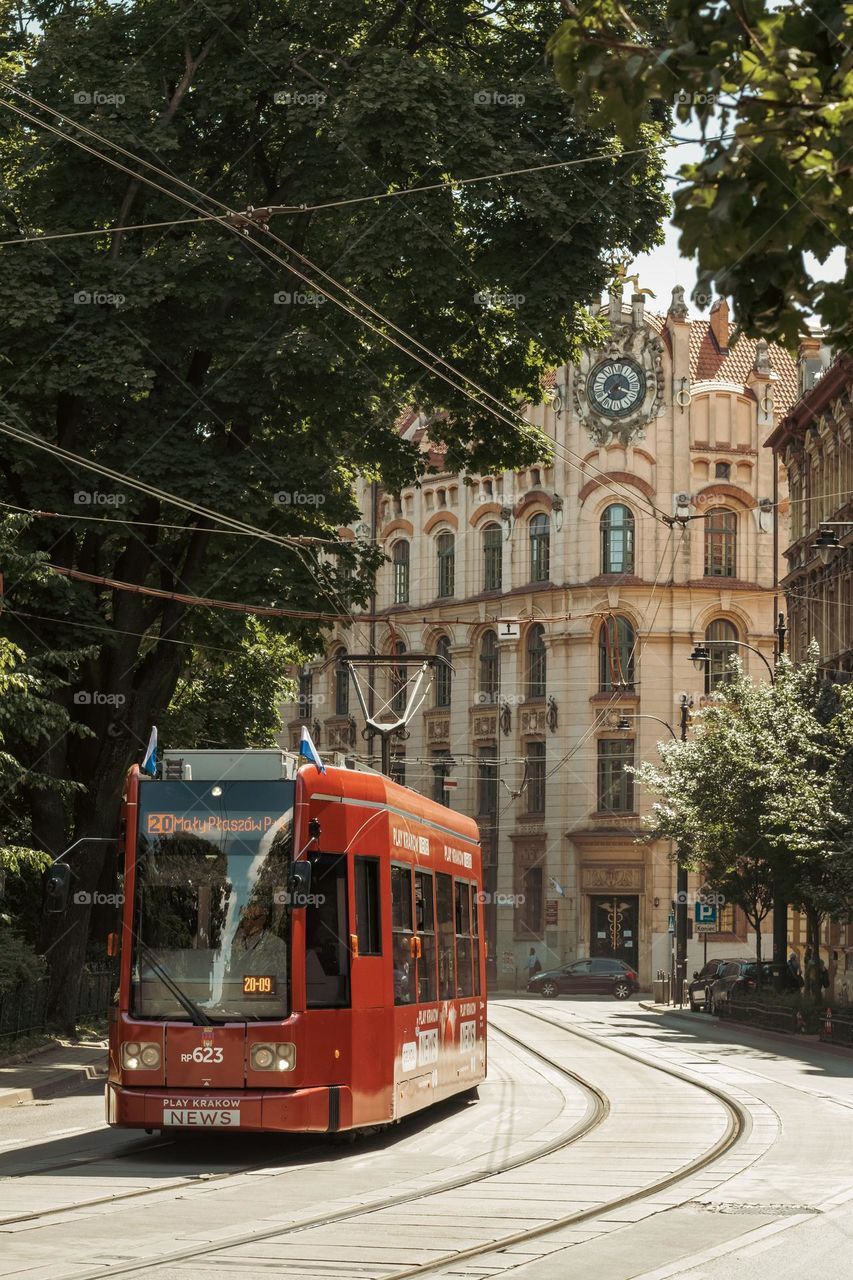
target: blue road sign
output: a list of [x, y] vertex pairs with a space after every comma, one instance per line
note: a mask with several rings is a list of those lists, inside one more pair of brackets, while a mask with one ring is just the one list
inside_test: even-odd
[[694, 917], [696, 925], [703, 925], [708, 926], [717, 924], [717, 908], [716, 904], [697, 901], [694, 905]]

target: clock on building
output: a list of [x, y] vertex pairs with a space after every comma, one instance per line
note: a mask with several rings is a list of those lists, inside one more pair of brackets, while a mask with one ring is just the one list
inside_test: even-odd
[[623, 418], [633, 413], [644, 401], [646, 393], [646, 379], [644, 371], [636, 361], [623, 355], [599, 360], [589, 373], [586, 384], [587, 397], [598, 413], [606, 418]]

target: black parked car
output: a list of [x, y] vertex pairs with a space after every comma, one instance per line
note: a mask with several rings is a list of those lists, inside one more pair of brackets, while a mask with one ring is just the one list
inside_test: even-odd
[[707, 994], [712, 983], [721, 976], [725, 966], [729, 964], [749, 963], [748, 958], [717, 958], [706, 962], [702, 969], [694, 972], [693, 979], [688, 986], [688, 998], [691, 1011], [700, 1011], [707, 1008], [708, 1001]]
[[528, 992], [550, 998], [563, 994], [608, 994], [620, 999], [626, 999], [639, 989], [638, 974], [628, 964], [617, 959], [597, 957], [579, 960], [554, 969], [541, 972], [529, 980]]
[[760, 968], [756, 960], [725, 963], [722, 971], [706, 988], [706, 1012], [718, 1013], [720, 1006], [732, 1000], [755, 994], [761, 990], [779, 992], [798, 990], [801, 982], [791, 971], [786, 963], [762, 962]]

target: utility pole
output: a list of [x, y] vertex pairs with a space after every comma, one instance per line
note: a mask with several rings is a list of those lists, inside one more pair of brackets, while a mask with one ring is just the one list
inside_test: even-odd
[[[673, 1003], [677, 1002], [680, 1007], [683, 1000], [683, 991], [686, 974], [687, 946], [687, 897], [688, 875], [687, 868], [683, 857], [684, 851], [679, 844], [677, 851], [676, 908], [676, 963], [675, 967], [676, 993], [672, 994]], [[686, 743], [689, 718], [689, 698], [687, 694], [682, 694], [680, 708], [680, 740]]]

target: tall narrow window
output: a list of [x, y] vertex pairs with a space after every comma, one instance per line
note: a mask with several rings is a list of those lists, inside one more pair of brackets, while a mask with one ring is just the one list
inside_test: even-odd
[[449, 791], [445, 789], [444, 784], [445, 779], [450, 776], [451, 768], [451, 755], [447, 749], [439, 749], [432, 752], [433, 788], [433, 799], [438, 803], [449, 805]]
[[470, 884], [471, 902], [471, 915], [472, 925], [474, 977], [474, 994], [479, 996], [481, 992], [480, 971], [480, 934], [479, 919], [480, 905], [478, 891], [475, 884]]
[[393, 561], [393, 577], [394, 589], [393, 596], [395, 604], [407, 603], [409, 599], [410, 579], [410, 543], [405, 540], [400, 540], [394, 544], [392, 555]]
[[523, 901], [521, 905], [520, 918], [523, 926], [529, 934], [541, 937], [543, 930], [543, 870], [541, 864], [527, 868], [522, 874], [522, 891]]
[[441, 636], [436, 645], [435, 688], [435, 707], [447, 707], [451, 706], [452, 688], [452, 669], [450, 661], [450, 642], [448, 636]]
[[528, 742], [527, 753], [527, 804], [528, 814], [539, 816], [545, 814], [546, 786], [546, 746], [544, 742], [538, 741]]
[[299, 673], [298, 700], [299, 714], [304, 717], [309, 715], [313, 701], [313, 676], [310, 668], [305, 667]]
[[544, 627], [540, 624], [536, 624], [530, 628], [527, 638], [527, 697], [532, 698], [544, 698], [546, 693], [546, 653], [544, 637]]
[[632, 574], [634, 570], [634, 538], [635, 526], [634, 517], [630, 509], [622, 504], [613, 504], [604, 511], [600, 522], [601, 540], [602, 574]]
[[413, 930], [412, 899], [412, 873], [410, 868], [397, 865], [391, 865], [391, 897], [392, 919], [394, 1000], [396, 1005], [414, 1003], [416, 996], [412, 940]]
[[731, 678], [730, 658], [738, 655], [738, 645], [730, 643], [739, 639], [738, 629], [726, 619], [717, 619], [710, 623], [705, 633], [705, 642], [710, 654], [710, 659], [706, 666], [705, 691], [710, 694], [721, 684]]
[[468, 882], [456, 880], [454, 884], [455, 925], [457, 962], [457, 996], [469, 996], [473, 994], [472, 953], [470, 910], [470, 891]]
[[530, 582], [548, 581], [550, 573], [550, 524], [549, 517], [542, 512], [532, 517], [529, 526], [530, 556]]
[[478, 701], [484, 703], [493, 703], [498, 701], [500, 689], [500, 657], [497, 638], [494, 630], [487, 630], [482, 637], [480, 646], [479, 669], [479, 692]]
[[438, 873], [436, 879], [437, 919], [439, 951], [439, 998], [444, 1000], [454, 998], [456, 994], [456, 970], [454, 941], [455, 937], [454, 916], [453, 881], [450, 875]]
[[415, 871], [415, 917], [416, 929], [420, 939], [420, 957], [417, 961], [418, 989], [418, 998], [420, 1003], [428, 1003], [437, 1000], [437, 953], [435, 923], [434, 883], [433, 876], [428, 872]]
[[633, 775], [627, 772], [627, 767], [634, 764], [634, 741], [621, 739], [601, 739], [598, 743], [598, 809], [602, 812], [621, 813], [633, 811], [634, 798], [633, 783]]
[[477, 815], [483, 825], [494, 825], [497, 815], [498, 775], [497, 760], [497, 749], [495, 745], [489, 745], [478, 748], [477, 791]]
[[334, 668], [334, 693], [335, 715], [344, 716], [349, 714], [349, 673], [347, 667], [342, 664], [347, 655], [346, 649], [342, 648], [337, 651]]
[[[402, 717], [405, 712], [407, 703], [407, 689], [406, 666], [403, 661], [393, 663], [391, 667], [391, 711], [398, 717]], [[395, 657], [402, 659], [406, 653], [406, 645], [399, 641], [394, 644], [393, 652]]]
[[436, 541], [437, 567], [437, 594], [440, 599], [453, 596], [455, 588], [455, 547], [454, 536], [450, 533], [441, 533]]
[[356, 856], [354, 860], [356, 921], [359, 955], [382, 955], [380, 916], [380, 864], [378, 858]]
[[622, 616], [610, 616], [602, 623], [599, 633], [599, 688], [601, 692], [609, 692], [633, 687], [635, 677], [634, 670], [635, 632], [630, 622]]
[[736, 577], [737, 555], [737, 516], [735, 512], [722, 508], [715, 508], [709, 513], [705, 523], [705, 560], [704, 571], [706, 576]]
[[500, 525], [492, 523], [485, 527], [483, 534], [483, 590], [488, 591], [500, 590], [502, 586], [502, 535]]

